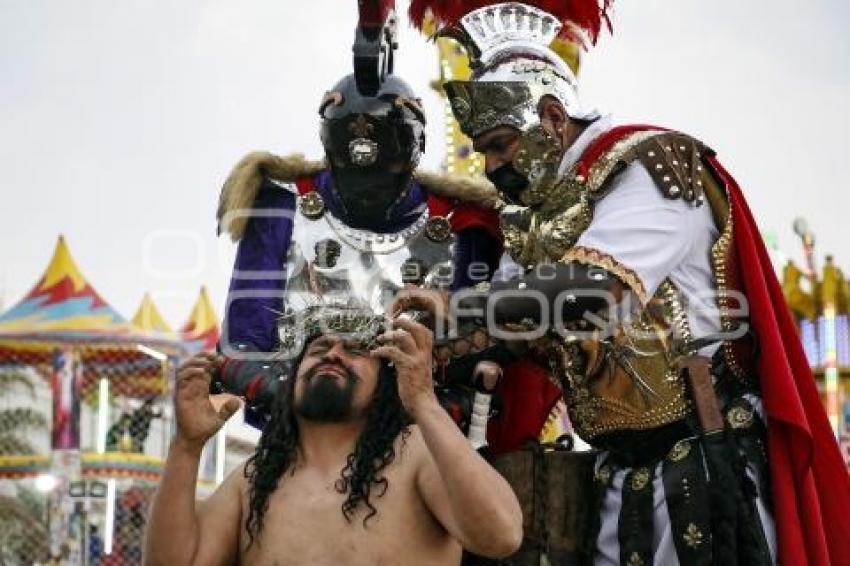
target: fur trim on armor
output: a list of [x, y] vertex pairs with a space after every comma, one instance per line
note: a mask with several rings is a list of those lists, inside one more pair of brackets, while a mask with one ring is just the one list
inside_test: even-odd
[[310, 161], [300, 154], [285, 156], [278, 156], [268, 152], [252, 152], [239, 161], [233, 169], [224, 184], [220, 194], [217, 216], [219, 235], [223, 231], [229, 233], [233, 241], [238, 241], [244, 233], [249, 217], [241, 215], [231, 220], [226, 227], [221, 222], [226, 214], [251, 208], [265, 176], [281, 182], [294, 182], [297, 178], [314, 175], [326, 167], [324, 161]]
[[413, 177], [432, 195], [480, 205], [489, 208], [496, 209], [500, 200], [497, 190], [489, 181], [482, 179], [476, 179], [443, 173], [438, 173], [416, 170]]
[[[223, 225], [223, 219], [228, 213], [251, 208], [265, 176], [281, 182], [292, 182], [301, 177], [315, 175], [328, 166], [325, 162], [308, 160], [301, 154], [278, 156], [268, 152], [252, 152], [243, 158], [233, 169], [225, 182], [221, 191], [217, 213], [218, 233], [227, 232], [233, 241], [238, 241], [243, 236], [249, 217], [240, 215], [229, 222], [227, 226]], [[418, 170], [414, 172], [414, 179], [433, 195], [476, 204], [489, 208], [496, 208], [500, 199], [494, 186], [486, 180]]]

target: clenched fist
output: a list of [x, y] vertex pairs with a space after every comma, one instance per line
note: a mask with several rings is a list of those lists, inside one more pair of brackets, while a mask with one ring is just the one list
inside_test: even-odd
[[176, 376], [175, 413], [177, 425], [176, 440], [193, 449], [201, 450], [208, 439], [215, 435], [222, 426], [240, 407], [240, 400], [233, 395], [225, 394], [210, 396], [209, 391], [211, 378], [220, 368], [222, 361], [220, 356], [208, 353], [202, 353], [194, 356], [179, 367]]

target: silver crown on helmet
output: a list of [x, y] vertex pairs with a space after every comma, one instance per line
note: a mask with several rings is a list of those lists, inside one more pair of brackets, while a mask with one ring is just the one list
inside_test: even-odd
[[488, 53], [509, 44], [540, 46], [548, 46], [558, 34], [562, 26], [554, 17], [542, 10], [519, 3], [505, 3], [478, 9], [461, 18], [461, 24], [482, 53], [481, 59], [486, 61]]
[[[452, 35], [464, 44], [469, 52], [474, 71], [473, 78], [467, 85], [473, 91], [476, 83], [498, 83], [502, 89], [509, 88], [511, 83], [522, 83], [531, 96], [516, 96], [515, 99], [525, 98], [525, 102], [510, 109], [502, 108], [500, 112], [486, 111], [479, 102], [473, 105], [468, 101], [458, 101], [465, 110], [464, 105], [476, 107], [484, 112], [472, 112], [464, 129], [466, 134], [475, 136], [487, 129], [501, 125], [510, 125], [524, 130], [538, 123], [537, 104], [542, 97], [548, 95], [555, 97], [564, 107], [567, 114], [573, 119], [592, 120], [599, 117], [599, 111], [583, 104], [579, 96], [576, 76], [570, 68], [549, 46], [562, 29], [562, 25], [555, 17], [541, 9], [518, 2], [507, 2], [480, 8], [464, 16], [459, 22], [464, 34]], [[477, 98], [475, 92], [470, 92], [470, 97]]]

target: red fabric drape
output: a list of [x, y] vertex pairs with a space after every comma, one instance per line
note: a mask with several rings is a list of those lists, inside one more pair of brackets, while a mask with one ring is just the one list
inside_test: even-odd
[[759, 349], [758, 369], [765, 409], [768, 416], [768, 445], [780, 564], [796, 565], [850, 564], [850, 479], [821, 401], [797, 331], [758, 229], [741, 191], [736, 182], [713, 157], [710, 161], [726, 185], [730, 196], [735, 248], [741, 267], [743, 291], [749, 301], [750, 319], [758, 339]]
[[499, 416], [489, 421], [487, 435], [489, 449], [492, 454], [499, 454], [520, 448], [527, 442], [536, 440], [548, 417], [561, 395], [561, 390], [550, 380], [547, 369], [528, 358], [522, 358], [504, 368], [504, 373], [500, 392], [502, 405]]

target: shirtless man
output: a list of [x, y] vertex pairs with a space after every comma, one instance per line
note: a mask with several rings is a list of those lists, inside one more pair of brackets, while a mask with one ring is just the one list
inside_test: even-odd
[[507, 482], [476, 453], [434, 396], [431, 366], [433, 338], [431, 331], [419, 323], [400, 318], [393, 321], [393, 329], [378, 337], [379, 346], [369, 351], [357, 343], [326, 333], [307, 344], [294, 379], [285, 382], [254, 456], [232, 473], [211, 497], [195, 505], [195, 486], [201, 448], [239, 407], [237, 398], [226, 397], [215, 405], [208, 395], [208, 384], [220, 360], [204, 353], [185, 363], [178, 371], [176, 401], [177, 433], [171, 445], [162, 481], [154, 500], [146, 542], [146, 563], [173, 566], [186, 564], [331, 565], [459, 565], [462, 547], [485, 557], [504, 558], [516, 551], [522, 540], [522, 510]]

